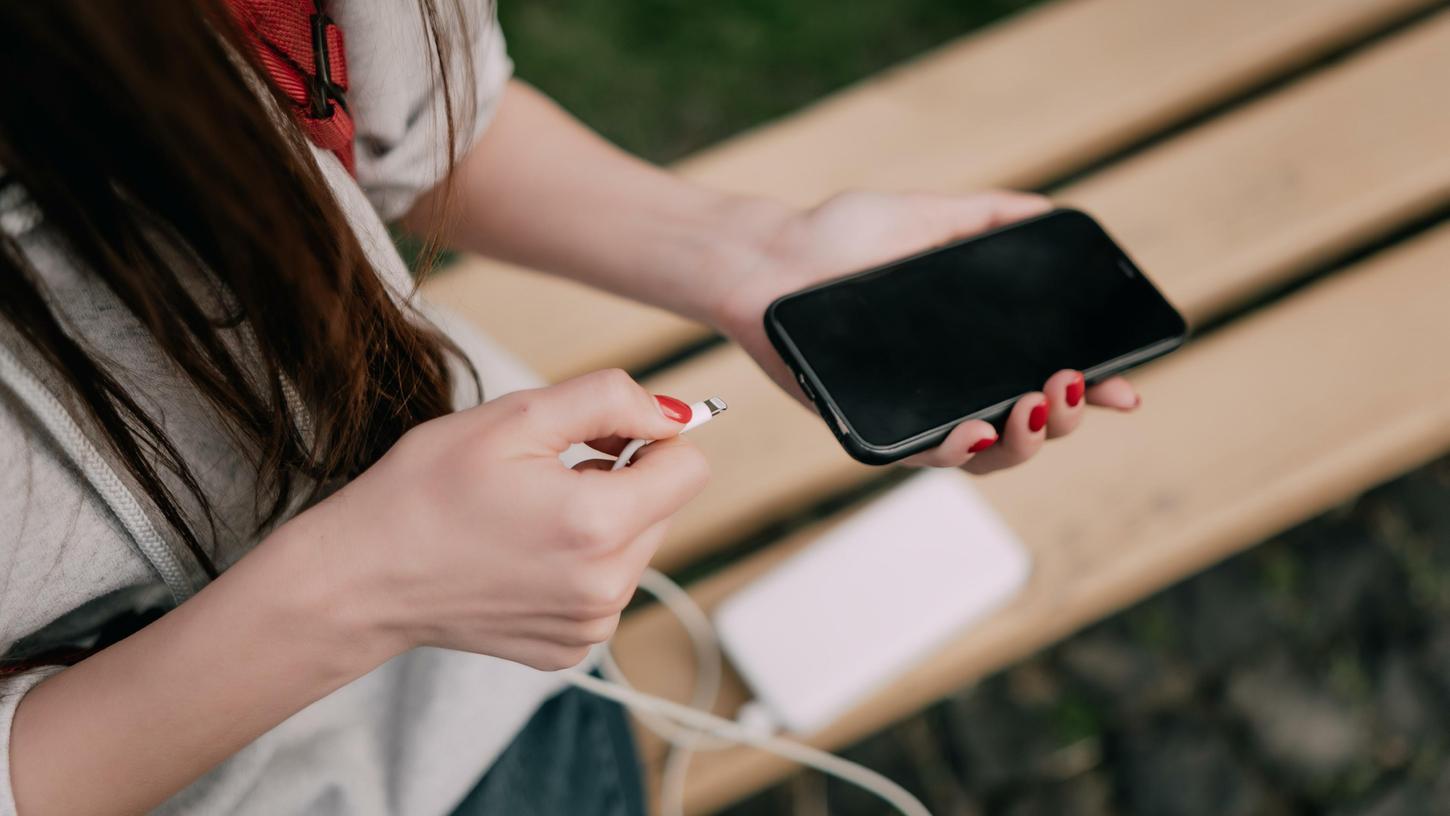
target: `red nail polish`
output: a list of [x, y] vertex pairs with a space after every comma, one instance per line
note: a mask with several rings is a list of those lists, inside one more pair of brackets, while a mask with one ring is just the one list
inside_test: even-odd
[[1049, 413], [1048, 403], [1044, 401], [1033, 408], [1029, 416], [1029, 430], [1035, 433], [1041, 431], [1047, 424]]
[[994, 436], [979, 440], [968, 448], [968, 452], [974, 454], [984, 450], [992, 446], [999, 438]]
[[1080, 404], [1085, 392], [1085, 384], [1083, 376], [1079, 375], [1073, 382], [1069, 383], [1066, 389], [1066, 401], [1069, 407], [1075, 407]]
[[664, 416], [679, 423], [688, 423], [692, 417], [692, 410], [688, 404], [670, 396], [660, 395], [654, 396]]

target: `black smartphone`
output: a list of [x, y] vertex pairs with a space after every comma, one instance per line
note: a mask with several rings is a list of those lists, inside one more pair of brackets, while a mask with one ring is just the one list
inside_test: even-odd
[[971, 419], [984, 419], [1000, 427], [1017, 399], [1063, 368], [1081, 370], [1090, 384], [1180, 347], [1188, 332], [1183, 318], [1097, 222], [1078, 210], [1060, 209], [955, 243], [781, 297], [766, 310], [766, 333], [843, 446], [854, 458], [869, 464], [886, 464], [938, 445], [954, 426]]

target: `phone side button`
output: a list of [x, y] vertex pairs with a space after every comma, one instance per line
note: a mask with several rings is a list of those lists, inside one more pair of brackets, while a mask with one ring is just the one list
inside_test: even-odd
[[813, 390], [804, 374], [800, 372], [796, 372], [796, 380], [808, 398], [813, 402], [817, 402], [818, 398]]

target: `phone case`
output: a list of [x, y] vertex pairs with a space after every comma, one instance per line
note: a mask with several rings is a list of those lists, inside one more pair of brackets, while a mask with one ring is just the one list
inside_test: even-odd
[[[780, 304], [794, 297], [859, 277], [924, 256], [1050, 217], [1075, 210], [1056, 209], [1035, 218], [1013, 223], [969, 238], [825, 282], [782, 296], [770, 304], [764, 316], [764, 326], [768, 338], [792, 372], [796, 380], [842, 446], [854, 459], [869, 465], [887, 465], [940, 444], [952, 429], [963, 422], [979, 419], [989, 422], [1001, 432], [1007, 417], [1020, 395], [969, 414], [893, 445], [883, 446], [868, 443], [852, 430], [848, 420], [835, 404], [806, 361], [779, 324], [777, 310]], [[1085, 381], [1091, 385], [1162, 356], [1182, 346], [1188, 336], [1188, 326], [1179, 316], [1184, 329], [1176, 336], [1142, 348], [1092, 367], [1083, 372]], [[1120, 257], [1138, 274], [1143, 274], [1119, 246]]]

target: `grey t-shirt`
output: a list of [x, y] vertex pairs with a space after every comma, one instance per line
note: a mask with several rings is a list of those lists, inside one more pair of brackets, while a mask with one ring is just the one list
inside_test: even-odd
[[[559, 689], [558, 677], [488, 657], [435, 649], [417, 649], [391, 661], [291, 717], [168, 801], [160, 813], [303, 814], [444, 814], [468, 791], [541, 701]], [[7, 382], [0, 385], [0, 655], [75, 609], [94, 611], [68, 618], [80, 630], [103, 619], [108, 607], [164, 602], [172, 594], [105, 503]], [[335, 0], [330, 9], [345, 32], [351, 88], [348, 99], [357, 124], [357, 179], [351, 178], [332, 154], [313, 151], [377, 271], [401, 299], [410, 297], [410, 278], [384, 227], [440, 178], [446, 165], [437, 99], [415, 4]], [[218, 533], [207, 543], [218, 566], [232, 565], [258, 542], [255, 475], [211, 410], [175, 371], [126, 309], [75, 262], [19, 189], [12, 185], [0, 196], [0, 228], [16, 238], [67, 323], [92, 349], [106, 353], [111, 368], [176, 443], [218, 511]], [[471, 0], [477, 126], [463, 137], [470, 145], [486, 126], [512, 69], [496, 22], [487, 16], [486, 0]], [[419, 304], [457, 341], [478, 368], [490, 397], [539, 382], [512, 357], [446, 315]], [[8, 763], [10, 723], [21, 696], [54, 668], [0, 678], [0, 816], [16, 816]], [[457, 408], [473, 402], [473, 392], [458, 378]]]

